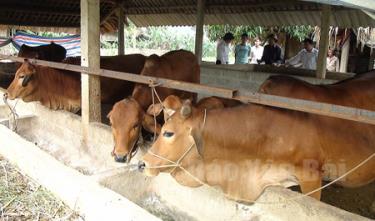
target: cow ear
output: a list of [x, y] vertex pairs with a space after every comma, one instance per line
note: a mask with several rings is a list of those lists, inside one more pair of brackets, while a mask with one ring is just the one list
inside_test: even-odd
[[196, 128], [191, 128], [190, 130], [190, 134], [194, 140], [195, 144], [195, 145], [197, 149], [198, 154], [203, 158], [203, 140], [201, 134], [201, 132]]
[[144, 114], [144, 117], [142, 123], [143, 128], [148, 131], [152, 133], [160, 134], [161, 129], [161, 125], [156, 122], [156, 126], [155, 123], [153, 116], [146, 114]]
[[158, 104], [152, 104], [148, 107], [147, 112], [147, 114], [153, 116], [157, 116], [161, 113], [163, 109], [163, 105], [160, 103], [156, 103]]
[[33, 75], [31, 74], [27, 74], [29, 75], [25, 75], [22, 82], [22, 87], [26, 87], [28, 83], [32, 80]]
[[180, 110], [180, 114], [183, 118], [187, 118], [191, 116], [192, 112], [192, 105], [190, 100], [185, 100]]

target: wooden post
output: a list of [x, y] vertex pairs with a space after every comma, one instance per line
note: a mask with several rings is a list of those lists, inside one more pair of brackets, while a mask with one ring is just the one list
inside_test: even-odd
[[369, 65], [368, 70], [373, 70], [375, 66], [375, 53], [374, 49], [371, 50], [370, 48]]
[[[81, 65], [95, 69], [100, 69], [100, 0], [81, 0]], [[94, 121], [99, 123], [101, 120], [101, 99], [100, 80], [99, 76], [95, 76], [82, 73], [81, 76], [81, 103], [82, 125], [83, 144], [87, 144], [89, 132], [89, 123]]]
[[203, 31], [204, 25], [204, 12], [205, 0], [198, 0], [197, 7], [196, 28], [195, 47], [195, 55], [197, 56], [199, 64], [201, 63], [202, 59], [203, 40], [204, 30]]
[[120, 6], [119, 10], [118, 25], [118, 55], [123, 55], [125, 53], [124, 48], [125, 50], [124, 41], [124, 16], [124, 12], [122, 8]]
[[320, 33], [319, 52], [317, 65], [316, 74], [317, 78], [319, 78], [324, 79], [326, 75], [326, 59], [328, 50], [329, 42], [329, 29], [331, 14], [331, 9], [330, 5], [323, 5], [322, 8], [321, 19], [321, 23], [320, 27], [321, 31]]
[[350, 38], [348, 38], [345, 42], [343, 46], [342, 46], [340, 62], [340, 72], [347, 72], [348, 61], [349, 57], [350, 42]]

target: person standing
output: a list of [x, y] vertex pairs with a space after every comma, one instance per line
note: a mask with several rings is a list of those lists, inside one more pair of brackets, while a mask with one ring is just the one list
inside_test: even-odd
[[229, 32], [224, 35], [224, 37], [219, 42], [217, 46], [217, 57], [216, 64], [228, 64], [229, 62], [228, 54], [229, 56], [231, 42], [233, 41], [234, 37], [232, 33]]
[[254, 40], [254, 46], [251, 47], [250, 58], [250, 63], [253, 64], [257, 64], [257, 60], [260, 60], [262, 57], [264, 48], [263, 47], [261, 44], [261, 41], [257, 36]]
[[249, 38], [247, 33], [245, 33], [241, 35], [241, 43], [235, 46], [235, 64], [248, 64], [249, 62], [249, 56], [251, 51], [251, 47], [247, 44]]
[[327, 63], [327, 70], [331, 72], [339, 72], [339, 66], [340, 68], [339, 61], [338, 57], [335, 56], [335, 51], [331, 49], [328, 50]]
[[304, 49], [303, 49], [295, 56], [287, 60], [286, 60], [285, 64], [288, 65], [293, 65], [302, 64], [301, 67], [305, 69], [315, 70], [317, 65], [318, 54], [318, 50], [313, 46], [313, 42], [311, 39], [307, 38], [303, 40], [304, 45]]
[[257, 60], [259, 64], [262, 62], [264, 62], [269, 65], [272, 64], [280, 64], [282, 63], [281, 54], [281, 49], [279, 45], [277, 43], [278, 39], [276, 35], [275, 34], [271, 34], [266, 38], [268, 39], [268, 43], [264, 48], [262, 58], [259, 60]]

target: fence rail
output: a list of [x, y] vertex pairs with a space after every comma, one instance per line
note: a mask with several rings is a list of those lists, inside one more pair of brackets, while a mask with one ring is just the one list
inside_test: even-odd
[[[253, 93], [243, 90], [235, 90], [224, 88], [173, 80], [148, 76], [142, 76], [129, 73], [113, 71], [102, 69], [93, 70], [87, 67], [83, 67], [76, 65], [32, 59], [29, 59], [31, 63], [36, 65], [49, 66], [49, 67], [59, 69], [112, 78], [129, 81], [137, 83], [149, 84], [152, 83], [164, 87], [215, 96], [234, 99], [244, 102], [248, 102], [286, 109], [299, 111], [326, 116], [366, 123], [375, 125], [375, 112], [368, 110], [324, 103], [304, 100], [284, 97], [257, 93]], [[7, 59], [19, 62], [23, 62], [24, 58], [5, 55], [0, 55], [0, 59]]]

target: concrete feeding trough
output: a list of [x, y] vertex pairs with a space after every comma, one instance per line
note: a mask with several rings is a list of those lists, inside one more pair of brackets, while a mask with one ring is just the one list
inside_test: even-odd
[[[300, 196], [297, 192], [278, 187], [267, 188], [260, 198], [259, 202], [272, 202], [279, 201], [283, 203], [245, 205], [226, 199], [220, 191], [206, 186], [195, 188], [190, 188], [179, 185], [169, 174], [162, 174], [153, 178], [146, 177], [139, 172], [123, 169], [124, 165], [115, 163], [110, 154], [113, 146], [113, 140], [110, 127], [102, 124], [94, 123], [90, 125], [90, 140], [87, 147], [83, 147], [81, 143], [81, 118], [74, 114], [63, 111], [52, 111], [36, 103], [24, 103], [19, 100], [16, 109], [19, 116], [17, 134], [11, 131], [7, 126], [13, 124], [6, 120], [8, 116], [8, 108], [0, 102], [0, 119], [5, 119], [0, 127], [0, 154], [15, 164], [27, 175], [34, 179], [64, 201], [68, 206], [82, 214], [86, 220], [154, 220], [294, 220], [324, 220], [367, 220], [367, 219], [315, 200], [309, 197], [304, 197], [288, 201], [289, 198]], [[134, 160], [141, 155], [143, 151], [139, 151]]]

